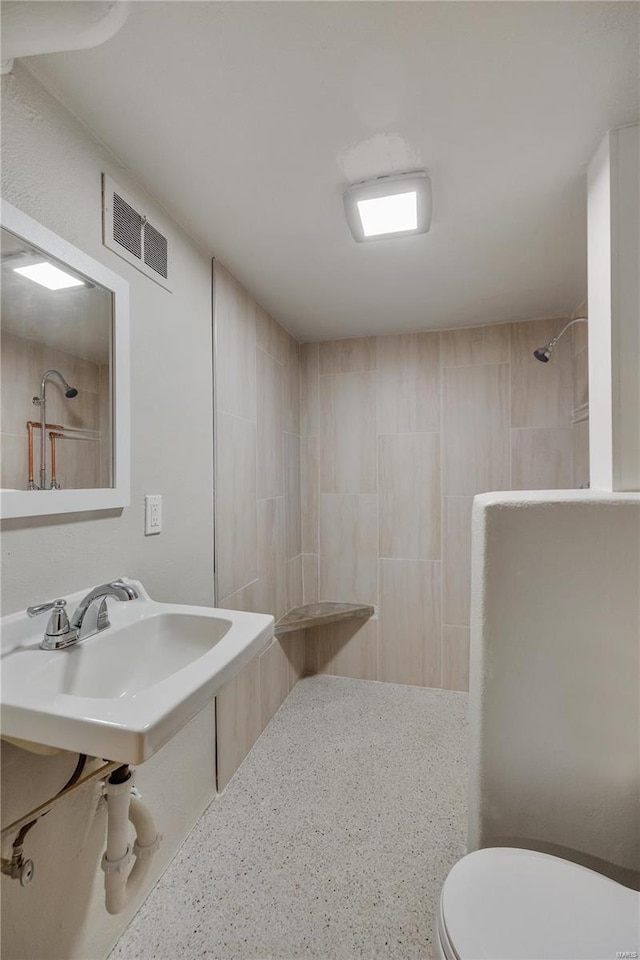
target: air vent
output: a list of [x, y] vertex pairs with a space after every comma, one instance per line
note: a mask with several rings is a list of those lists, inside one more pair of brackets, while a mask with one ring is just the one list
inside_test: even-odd
[[166, 279], [167, 277], [167, 262], [168, 246], [167, 239], [147, 221], [144, 225], [144, 263]]
[[125, 201], [115, 192], [113, 198], [113, 239], [137, 258], [141, 259], [141, 243], [143, 218]]
[[152, 223], [139, 203], [116, 185], [109, 176], [103, 173], [103, 244], [169, 291], [170, 266], [169, 243], [165, 232], [159, 229], [160, 225], [155, 217], [151, 217]]

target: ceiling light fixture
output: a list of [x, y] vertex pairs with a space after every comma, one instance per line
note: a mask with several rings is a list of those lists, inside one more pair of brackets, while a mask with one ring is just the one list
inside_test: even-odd
[[431, 219], [431, 183], [425, 171], [414, 171], [406, 173], [383, 176], [354, 184], [347, 189], [343, 196], [346, 217], [353, 237], [358, 242], [400, 237], [425, 233], [429, 230]]
[[13, 268], [15, 272], [51, 290], [57, 290], [70, 288], [85, 285], [82, 280], [60, 269], [47, 261], [44, 261], [27, 266]]

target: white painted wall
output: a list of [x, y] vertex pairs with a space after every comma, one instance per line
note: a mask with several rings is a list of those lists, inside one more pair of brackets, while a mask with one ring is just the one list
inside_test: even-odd
[[471, 758], [469, 849], [504, 844], [545, 850], [597, 868], [621, 881], [640, 882], [640, 713], [639, 709], [640, 627], [640, 494], [599, 494], [592, 491], [542, 491], [480, 495], [474, 501], [472, 580], [470, 714]]
[[[139, 578], [157, 599], [210, 605], [213, 601], [213, 524], [211, 286], [211, 261], [174, 223], [170, 235], [173, 251], [173, 294], [168, 293], [101, 245], [101, 171], [106, 171], [129, 192], [154, 206], [114, 157], [19, 65], [2, 79], [3, 197], [124, 277], [131, 285], [132, 502], [124, 511], [3, 522], [2, 530], [3, 576], [3, 614], [122, 574]], [[101, 959], [124, 927], [130, 914], [112, 918], [104, 912], [100, 861], [104, 837], [104, 812], [96, 811], [97, 791], [89, 787], [35, 826], [25, 851], [36, 863], [36, 877], [28, 890], [2, 877], [3, 956], [24, 960], [64, 958]], [[212, 704], [157, 756], [139, 769], [138, 782], [165, 838], [153, 874], [164, 867], [214, 794], [214, 717]], [[5, 745], [2, 764], [3, 822], [63, 785], [75, 763], [72, 757], [40, 758]], [[143, 494], [147, 492], [163, 494], [164, 531], [159, 537], [143, 537]]]
[[640, 490], [640, 125], [633, 125], [608, 132], [589, 167], [588, 226], [589, 373], [590, 407], [590, 467], [592, 488], [609, 491]]

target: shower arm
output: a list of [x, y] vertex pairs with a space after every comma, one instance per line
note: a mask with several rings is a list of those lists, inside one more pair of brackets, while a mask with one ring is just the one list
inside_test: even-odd
[[552, 350], [568, 329], [573, 325], [580, 322], [588, 322], [588, 317], [579, 317], [572, 320], [565, 325], [561, 331], [557, 334], [547, 343], [545, 349]]

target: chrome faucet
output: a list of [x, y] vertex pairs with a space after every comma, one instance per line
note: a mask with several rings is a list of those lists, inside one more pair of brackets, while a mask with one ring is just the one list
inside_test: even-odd
[[41, 649], [49, 650], [65, 648], [94, 635], [110, 626], [107, 608], [107, 598], [111, 597], [120, 601], [136, 600], [139, 595], [132, 585], [118, 579], [96, 587], [87, 594], [78, 606], [70, 622], [66, 612], [66, 601], [62, 599], [28, 608], [27, 613], [29, 617], [35, 617], [49, 610], [53, 611], [40, 645]]
[[71, 631], [68, 616], [66, 612], [66, 602], [63, 598], [54, 601], [28, 607], [26, 613], [32, 619], [50, 610], [52, 611], [43, 639], [40, 644], [40, 648], [46, 650], [62, 649], [78, 641], [77, 631]]
[[91, 590], [80, 603], [71, 620], [70, 627], [78, 632], [77, 640], [81, 641], [109, 627], [110, 623], [107, 608], [107, 598], [111, 597], [119, 601], [127, 601], [137, 599], [139, 595], [133, 586], [120, 579], [97, 586]]

